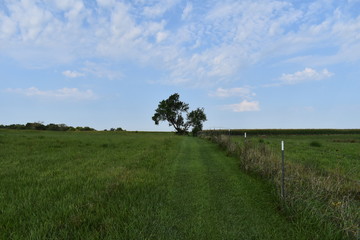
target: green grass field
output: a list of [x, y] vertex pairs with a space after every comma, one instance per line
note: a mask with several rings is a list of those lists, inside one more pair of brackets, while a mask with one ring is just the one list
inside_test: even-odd
[[238, 160], [227, 156], [219, 147], [205, 140], [191, 137], [182, 137], [167, 133], [62, 132], [28, 131], [0, 131], [0, 239], [341, 239], [339, 233], [330, 229], [319, 229], [317, 225], [300, 218], [291, 220], [278, 209], [279, 203], [272, 186], [256, 177], [248, 175], [239, 170]]
[[[281, 141], [285, 141], [285, 153], [286, 161], [301, 164], [310, 168], [327, 171], [358, 181], [360, 180], [360, 134], [336, 134], [334, 135], [270, 135], [259, 137], [261, 136], [251, 136], [246, 140], [257, 142], [262, 142], [268, 145], [275, 152], [281, 155]], [[243, 142], [245, 138], [238, 136], [234, 138], [239, 142]]]

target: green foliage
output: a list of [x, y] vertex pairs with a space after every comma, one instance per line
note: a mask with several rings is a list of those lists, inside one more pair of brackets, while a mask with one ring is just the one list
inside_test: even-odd
[[192, 132], [195, 137], [198, 133], [198, 132], [202, 131], [203, 126], [203, 122], [207, 120], [206, 116], [204, 112], [204, 108], [197, 108], [197, 109], [193, 111], [188, 114], [188, 121], [191, 126], [193, 126]]
[[152, 118], [157, 126], [161, 121], [167, 121], [170, 126], [174, 127], [177, 133], [181, 135], [187, 134], [190, 127], [193, 127], [192, 132], [196, 135], [200, 131], [201, 131], [203, 126], [203, 122], [207, 120], [203, 108], [199, 108], [189, 113], [189, 105], [179, 100], [180, 96], [176, 93], [172, 95], [167, 99], [159, 102], [158, 107], [155, 111], [155, 113]]
[[25, 125], [26, 129], [37, 130], [46, 130], [46, 126], [41, 122], [36, 122], [32, 123], [28, 123]]
[[90, 127], [86, 126], [87, 127], [76, 127], [75, 129], [78, 131], [94, 131], [96, 130]]

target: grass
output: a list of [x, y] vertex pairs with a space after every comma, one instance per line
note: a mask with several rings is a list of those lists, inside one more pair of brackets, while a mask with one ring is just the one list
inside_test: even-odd
[[249, 138], [245, 141], [243, 137], [231, 137], [223, 135], [213, 135], [209, 138], [216, 142], [231, 155], [238, 157], [241, 168], [250, 173], [255, 174], [270, 182], [280, 190], [281, 182], [281, 169], [280, 164], [281, 158], [280, 141], [285, 140], [285, 159], [286, 163], [285, 180], [286, 197], [284, 209], [292, 216], [307, 219], [318, 225], [331, 229], [340, 229], [347, 237], [357, 239], [360, 233], [360, 199], [359, 168], [359, 149], [355, 149], [359, 135], [302, 136], [284, 135], [253, 137]]
[[[355, 180], [360, 181], [360, 134], [355, 134], [353, 135], [290, 135], [268, 136], [255, 136], [250, 138], [251, 141], [262, 141], [267, 144], [270, 148], [280, 156], [280, 143], [283, 139], [285, 143], [285, 152], [286, 160], [294, 163], [298, 163], [320, 171], [327, 171], [348, 178]], [[242, 142], [244, 138], [238, 137], [234, 137], [238, 142]]]
[[325, 230], [320, 231], [315, 225], [303, 218], [289, 220], [278, 208], [279, 204], [271, 185], [258, 178], [239, 171], [237, 159], [227, 156], [215, 145], [201, 139], [189, 137], [183, 137], [165, 133], [61, 132], [23, 131], [2, 131], [0, 137], [0, 239], [340, 239], [339, 233]]
[[[115, 236], [130, 236], [145, 228], [140, 224], [146, 222], [151, 224], [150, 217], [146, 212], [156, 212], [157, 205], [148, 205], [164, 198], [164, 193], [159, 189], [166, 180], [158, 171], [162, 171], [166, 165], [165, 159], [159, 157], [175, 153], [169, 150], [175, 140], [166, 135], [153, 135], [149, 137], [144, 134], [125, 135], [94, 133], [18, 132], [18, 131], [1, 132], [1, 194], [0, 204], [1, 210], [0, 239], [7, 239], [49, 239], [97, 239], [107, 236], [111, 233]], [[130, 231], [134, 222], [140, 223]]]
[[312, 141], [310, 144], [311, 147], [320, 147], [323, 145], [317, 141]]

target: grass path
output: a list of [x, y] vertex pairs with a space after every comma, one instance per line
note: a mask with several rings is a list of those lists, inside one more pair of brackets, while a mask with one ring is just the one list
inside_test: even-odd
[[277, 210], [276, 202], [268, 185], [239, 171], [235, 159], [227, 157], [214, 145], [196, 138], [184, 138], [179, 147], [178, 155], [171, 171], [173, 175], [169, 189], [169, 205], [167, 209], [169, 216], [177, 221], [167, 221], [171, 225], [166, 229], [172, 229], [168, 236], [174, 239], [307, 239], [307, 233], [286, 221]]

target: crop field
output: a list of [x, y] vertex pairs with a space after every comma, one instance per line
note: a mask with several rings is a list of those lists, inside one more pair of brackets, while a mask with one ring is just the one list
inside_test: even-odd
[[[280, 160], [281, 155], [281, 141], [284, 141], [285, 145], [285, 160], [291, 162], [304, 165], [306, 167], [322, 171], [327, 171], [348, 178], [355, 180], [360, 181], [360, 134], [344, 134], [322, 135], [272, 135], [252, 136], [248, 134], [247, 140], [260, 143], [263, 143], [269, 146], [271, 150], [278, 154]], [[240, 143], [244, 143], [244, 137], [237, 136], [233, 139]]]
[[304, 216], [290, 218], [279, 209], [279, 200], [274, 193], [273, 187], [268, 183], [255, 176], [249, 175], [240, 170], [237, 159], [226, 155], [218, 146], [203, 139], [175, 135], [167, 133], [65, 132], [2, 130], [0, 136], [0, 239], [340, 239], [345, 238], [340, 232], [330, 227], [322, 228]]

